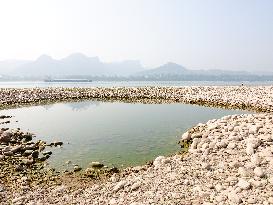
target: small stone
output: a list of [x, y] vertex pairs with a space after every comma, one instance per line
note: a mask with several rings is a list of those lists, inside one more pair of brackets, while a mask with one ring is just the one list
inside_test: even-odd
[[238, 170], [238, 174], [243, 177], [245, 177], [249, 176], [249, 174], [247, 170], [243, 167], [239, 167]]
[[117, 203], [116, 199], [112, 198], [109, 202], [110, 205], [116, 205]]
[[228, 194], [228, 199], [232, 202], [236, 204], [238, 204], [242, 202], [242, 199], [234, 192], [232, 192]]
[[243, 179], [239, 179], [239, 181], [237, 185], [239, 185], [237, 186], [244, 190], [246, 190], [250, 189], [251, 185], [251, 184]]
[[38, 158], [39, 156], [39, 152], [37, 150], [32, 152], [32, 157], [34, 158]]
[[104, 165], [102, 163], [98, 162], [91, 162], [90, 165], [91, 167], [96, 168], [102, 168]]
[[222, 191], [223, 189], [222, 185], [218, 184], [215, 186], [215, 190], [218, 192]]
[[52, 151], [45, 151], [41, 154], [46, 155], [51, 155], [52, 153]]
[[125, 186], [126, 182], [127, 181], [121, 181], [117, 183], [113, 189], [114, 192], [115, 190], [115, 192], [121, 189]]
[[69, 160], [68, 160], [64, 163], [69, 164], [73, 163]]
[[273, 197], [269, 197], [268, 200], [269, 203], [272, 204], [273, 204]]
[[24, 164], [29, 165], [33, 164], [34, 160], [33, 162], [33, 159], [23, 159], [22, 162]]
[[131, 190], [135, 190], [139, 188], [141, 186], [141, 182], [137, 182], [135, 183], [131, 186]]
[[249, 156], [250, 155], [254, 154], [254, 150], [253, 146], [248, 144], [246, 148], [246, 152]]
[[262, 185], [261, 181], [257, 181], [253, 179], [251, 179], [248, 181], [252, 184], [251, 185], [257, 188], [262, 186]]
[[18, 146], [13, 147], [10, 151], [14, 153], [15, 153], [21, 150], [22, 146], [20, 145]]
[[63, 142], [59, 141], [57, 141], [52, 144], [55, 146], [62, 146], [63, 144]]
[[21, 181], [28, 181], [28, 178], [24, 176], [24, 177], [21, 178]]
[[156, 169], [162, 165], [164, 160], [165, 160], [165, 157], [163, 156], [159, 156], [154, 160], [153, 165], [155, 166], [155, 170]]
[[190, 185], [190, 183], [188, 179], [185, 179], [184, 181], [184, 185]]
[[31, 155], [33, 151], [31, 150], [25, 150], [25, 153], [24, 151], [23, 156], [27, 156]]
[[259, 158], [258, 154], [253, 154], [251, 157], [251, 163], [252, 163], [257, 166], [260, 165], [261, 161], [260, 156]]
[[10, 151], [2, 153], [6, 156], [13, 156], [15, 154], [13, 152]]
[[18, 172], [25, 170], [23, 168], [23, 166], [19, 165], [15, 165], [15, 171], [19, 171]]
[[189, 132], [187, 132], [183, 134], [181, 139], [184, 140], [188, 141], [189, 140], [191, 139], [191, 136]]
[[233, 161], [228, 165], [232, 168], [238, 168], [242, 166], [243, 165], [239, 162], [237, 161]]
[[251, 196], [253, 197], [249, 197], [247, 201], [247, 203], [252, 204], [256, 204], [257, 201], [255, 197]]
[[21, 197], [14, 198], [12, 201], [13, 204], [14, 202], [14, 204], [18, 202], [22, 202], [23, 204], [23, 201], [27, 198], [25, 196], [21, 196]]
[[203, 163], [202, 165], [202, 169], [208, 170], [212, 169], [211, 168], [210, 164], [206, 163]]
[[218, 203], [225, 201], [226, 199], [226, 197], [222, 195], [218, 195], [220, 196], [216, 196], [216, 198], [215, 198], [217, 202], [220, 202]]
[[0, 134], [0, 144], [2, 142], [7, 143], [11, 140], [12, 134], [13, 133], [8, 132], [4, 132], [4, 134], [3, 132], [1, 136]]
[[254, 174], [258, 177], [263, 177], [264, 175], [264, 173], [261, 167], [256, 167], [254, 170]]
[[81, 170], [82, 168], [77, 165], [75, 165], [73, 169], [75, 173], [76, 172], [77, 172]]
[[65, 191], [66, 187], [62, 185], [63, 186], [60, 186], [56, 187], [53, 191], [53, 193], [61, 193]]
[[234, 149], [236, 147], [236, 143], [232, 142], [230, 143], [229, 143], [227, 148], [232, 149]]

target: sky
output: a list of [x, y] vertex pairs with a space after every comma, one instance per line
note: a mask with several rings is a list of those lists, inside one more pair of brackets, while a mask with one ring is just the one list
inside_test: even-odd
[[11, 59], [25, 59], [34, 60], [44, 53], [58, 59], [63, 58], [74, 52], [80, 52], [90, 56], [97, 56], [104, 62], [109, 62], [127, 60], [140, 60], [145, 67], [155, 67], [168, 62], [174, 62], [182, 65], [190, 69], [219, 69], [261, 71], [273, 71], [273, 0], [267, 0], [22, 0], [0, 0], [0, 60]]

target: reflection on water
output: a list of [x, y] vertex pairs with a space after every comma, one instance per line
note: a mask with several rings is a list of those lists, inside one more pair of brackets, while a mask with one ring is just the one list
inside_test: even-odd
[[[75, 103], [76, 102], [69, 103], [65, 103], [64, 106], [66, 106], [70, 107], [72, 111], [77, 111], [88, 110], [90, 106], [99, 106], [100, 102], [98, 101], [82, 101]], [[54, 104], [51, 104], [47, 105], [43, 105], [42, 107], [46, 109], [47, 110], [49, 110], [54, 107]]]
[[179, 150], [178, 141], [181, 134], [191, 127], [201, 122], [231, 114], [246, 113], [245, 111], [223, 110], [223, 109], [203, 107], [193, 105], [175, 104], [134, 104], [115, 102], [82, 101], [80, 102], [59, 103], [48, 105], [29, 107], [0, 111], [0, 115], [4, 114], [16, 116], [12, 120], [10, 126], [14, 128], [20, 127], [24, 131], [29, 131], [36, 134], [37, 138], [50, 142], [57, 140], [63, 141], [65, 145], [61, 148], [55, 148], [52, 156], [49, 161], [53, 166], [60, 167], [68, 160], [85, 167], [92, 161], [101, 161], [108, 165], [114, 164], [119, 166], [124, 165], [126, 166], [143, 164], [148, 161], [159, 155], [169, 155]]

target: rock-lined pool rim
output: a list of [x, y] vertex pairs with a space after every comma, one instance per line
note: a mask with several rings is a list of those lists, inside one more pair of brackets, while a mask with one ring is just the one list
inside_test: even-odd
[[[29, 105], [43, 104], [59, 102], [63, 102], [69, 100], [84, 100], [89, 99], [121, 101], [137, 103], [182, 103], [236, 109], [253, 110], [257, 112], [266, 112], [271, 114], [262, 114], [257, 116], [264, 120], [263, 115], [270, 116], [265, 119], [272, 119], [273, 105], [273, 86], [194, 86], [192, 87], [153, 87], [131, 88], [126, 87], [122, 88], [51, 88], [19, 89], [0, 89], [0, 109]], [[169, 164], [180, 159], [178, 155], [169, 158], [162, 157], [157, 158], [153, 163], [149, 165], [131, 168], [128, 172], [122, 172], [121, 175], [115, 175], [105, 184], [113, 190], [99, 190], [100, 185], [91, 186], [92, 193], [105, 194], [108, 196], [101, 202], [106, 203], [114, 204], [118, 202], [116, 197], [127, 191], [127, 183], [126, 179], [134, 178], [139, 179], [153, 169], [158, 170], [158, 168], [167, 169], [168, 172], [173, 170], [168, 170]], [[38, 186], [37, 189], [26, 193], [21, 191], [22, 196], [20, 196], [20, 190], [9, 190], [6, 194], [16, 193], [13, 195], [4, 197], [8, 202], [17, 203], [25, 203], [29, 201], [34, 202], [38, 200], [33, 196], [38, 196], [41, 191], [46, 192], [48, 198], [40, 199], [48, 202], [56, 201], [61, 204], [73, 200], [73, 197], [78, 198], [79, 202], [86, 203], [85, 198], [90, 192], [79, 184], [84, 195], [63, 185], [58, 186], [52, 185], [56, 188], [52, 191], [52, 187], [43, 188]], [[228, 200], [235, 203], [243, 201], [234, 191], [231, 196], [223, 196], [213, 199], [216, 203]], [[131, 193], [141, 189], [142, 184], [137, 182], [132, 181], [128, 186]], [[251, 183], [245, 180], [239, 180], [240, 183], [238, 187], [247, 191], [252, 186]], [[201, 164], [203, 169], [202, 173], [207, 173], [212, 166], [207, 162]], [[199, 142], [195, 141], [194, 148], [190, 150], [192, 154], [187, 154], [187, 156], [198, 154], [200, 151], [192, 152]], [[207, 145], [200, 149], [201, 152], [206, 152], [206, 157], [209, 157], [208, 153], [201, 149], [208, 149]], [[209, 125], [219, 121], [214, 119], [206, 123]], [[210, 127], [208, 131], [215, 131], [220, 127]], [[252, 115], [241, 115], [242, 119], [246, 118]], [[261, 175], [259, 170], [253, 171], [257, 175]], [[273, 202], [273, 198], [268, 198], [268, 203]], [[63, 196], [62, 198], [56, 198], [57, 194]], [[139, 199], [143, 198], [144, 202], [146, 200], [143, 194]], [[239, 118], [235, 116], [227, 119], [235, 119]], [[197, 131], [199, 127], [205, 125], [196, 125]], [[172, 184], [165, 184], [167, 188]], [[218, 185], [216, 191], [221, 190]], [[190, 186], [190, 181], [185, 184]], [[171, 198], [175, 199], [176, 198], [173, 194]], [[247, 183], [248, 187], [244, 187]], [[202, 197], [205, 199], [207, 195]], [[0, 192], [1, 197], [3, 192]], [[96, 200], [101, 200], [97, 197]], [[251, 202], [258, 200], [254, 199]], [[258, 128], [256, 134], [259, 132]]]
[[89, 100], [112, 101], [117, 101], [135, 103], [160, 104], [161, 103], [176, 103], [193, 104], [212, 107], [217, 107], [233, 109], [249, 110], [259, 112], [273, 112], [273, 105], [272, 98], [266, 96], [271, 96], [273, 92], [273, 86], [193, 86], [191, 87], [139, 87], [141, 88], [127, 87], [99, 88], [24, 88], [0, 88], [0, 109], [6, 109], [24, 106], [28, 106], [44, 104], [49, 104], [59, 102]]

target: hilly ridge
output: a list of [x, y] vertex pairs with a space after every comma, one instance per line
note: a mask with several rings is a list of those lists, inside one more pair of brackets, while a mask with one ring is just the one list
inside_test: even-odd
[[49, 77], [74, 78], [84, 78], [86, 77], [98, 80], [175, 80], [239, 80], [258, 80], [260, 79], [273, 80], [273, 74], [264, 74], [256, 73], [256, 74], [244, 71], [235, 71], [215, 69], [213, 70], [194, 70], [188, 69], [178, 64], [171, 62], [169, 62], [156, 68], [150, 69], [145, 69], [138, 60], [128, 60], [119, 62], [105, 63], [101, 61], [98, 57], [89, 57], [81, 53], [74, 53], [66, 57], [58, 60], [46, 55], [42, 55], [34, 61], [18, 61], [14, 60], [6, 61], [0, 61], [0, 79], [4, 76], [12, 76], [12, 78], [27, 79], [36, 79], [40, 80]]

